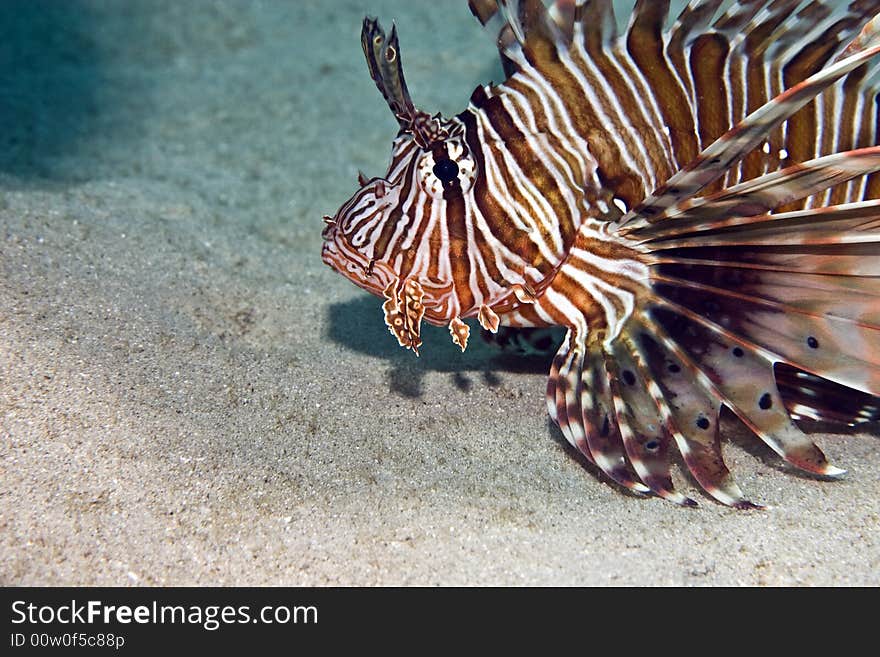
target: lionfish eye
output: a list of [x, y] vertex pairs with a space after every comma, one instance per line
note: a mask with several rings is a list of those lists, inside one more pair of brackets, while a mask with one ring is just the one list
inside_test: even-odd
[[433, 168], [433, 173], [442, 183], [447, 184], [452, 182], [457, 178], [459, 171], [458, 164], [454, 161], [447, 158], [437, 160]]
[[463, 193], [467, 193], [473, 184], [477, 174], [476, 164], [466, 147], [460, 139], [449, 139], [444, 144], [444, 148], [423, 151], [418, 157], [416, 165], [416, 171], [421, 189], [434, 198], [443, 198], [444, 193], [453, 188]]

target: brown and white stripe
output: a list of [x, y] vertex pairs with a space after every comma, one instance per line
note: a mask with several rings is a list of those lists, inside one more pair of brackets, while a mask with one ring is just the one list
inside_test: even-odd
[[[702, 487], [725, 504], [751, 508], [722, 462], [718, 429], [720, 407], [726, 405], [779, 454], [801, 469], [829, 476], [841, 474], [791, 422], [781, 390], [798, 397], [791, 409], [803, 416], [832, 416], [821, 396], [835, 385], [856, 388], [868, 396], [858, 413], [874, 413], [873, 395], [880, 395], [880, 284], [871, 259], [880, 255], [880, 176], [878, 72], [880, 0], [834, 4], [817, 0], [740, 0], [722, 11], [723, 0], [694, 0], [671, 22], [668, 0], [637, 0], [625, 29], [619, 31], [610, 0], [557, 0], [548, 10], [540, 0], [470, 0], [471, 9], [497, 42], [508, 77], [502, 84], [477, 88], [464, 112], [447, 120], [415, 109], [404, 82], [396, 31], [387, 38], [373, 19], [365, 20], [362, 41], [373, 78], [401, 125], [387, 176], [361, 182], [361, 189], [327, 222], [323, 260], [361, 286], [386, 298], [386, 323], [404, 347], [419, 348], [418, 321], [449, 325], [455, 343], [466, 347], [468, 328], [460, 319], [475, 316], [485, 328], [565, 326], [569, 333], [554, 362], [547, 390], [548, 411], [568, 440], [612, 479], [637, 492], [652, 492], [681, 504], [694, 503], [672, 489], [667, 454], [674, 443]], [[790, 376], [777, 386], [773, 372], [780, 363], [829, 383]], [[828, 346], [844, 355], [833, 362]]]

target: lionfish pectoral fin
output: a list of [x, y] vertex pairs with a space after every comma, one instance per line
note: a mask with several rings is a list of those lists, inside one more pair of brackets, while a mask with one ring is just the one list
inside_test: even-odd
[[418, 356], [418, 349], [422, 343], [420, 336], [420, 328], [425, 309], [423, 304], [424, 292], [419, 283], [411, 279], [403, 282], [396, 280], [392, 281], [386, 288], [383, 293], [386, 300], [383, 304], [384, 320], [391, 334], [395, 336], [402, 347], [412, 350]]
[[704, 372], [687, 358], [677, 344], [650, 322], [644, 323], [639, 316], [633, 316], [628, 346], [643, 365], [645, 378], [652, 382], [647, 389], [658, 408], [666, 429], [673, 437], [688, 469], [702, 488], [713, 497], [722, 503], [735, 508], [746, 509], [760, 507], [745, 498], [726, 465], [721, 450], [719, 428], [720, 402], [709, 386]]
[[772, 355], [742, 337], [740, 333], [710, 328], [711, 323], [691, 313], [685, 308], [677, 308], [664, 301], [669, 308], [657, 307], [652, 313], [651, 325], [655, 334], [660, 335], [677, 350], [687, 367], [698, 372], [704, 388], [709, 391], [728, 407], [758, 436], [772, 449], [795, 467], [814, 474], [831, 477], [842, 475], [844, 471], [830, 464], [822, 452], [792, 421], [779, 392], [774, 376]]
[[797, 421], [821, 422], [851, 427], [880, 420], [880, 397], [857, 391], [780, 362], [773, 368], [777, 386], [791, 418]]
[[641, 482], [626, 457], [626, 450], [616, 418], [613, 395], [608, 380], [602, 346], [593, 341], [588, 345], [584, 336], [586, 329], [571, 329], [554, 359], [548, 382], [546, 396], [549, 415], [559, 427], [567, 441], [589, 461], [598, 467], [611, 479], [620, 485], [636, 493], [650, 493], [652, 489]]
[[[880, 395], [880, 202], [875, 200], [773, 214], [777, 205], [799, 200], [850, 179], [880, 171], [880, 146], [827, 156], [767, 175], [693, 202], [689, 208], [683, 207], [642, 244], [656, 261], [650, 274], [658, 308], [694, 325], [688, 331], [703, 331], [731, 347], [760, 356], [768, 368], [780, 362], [873, 396]], [[782, 405], [775, 397], [770, 401], [778, 408]], [[807, 467], [821, 475], [830, 473]]]
[[[664, 211], [663, 221], [635, 231], [651, 258], [650, 289], [637, 318], [647, 337], [638, 342], [682, 438], [676, 437], [687, 464], [705, 489], [730, 505], [745, 506], [740, 491], [731, 485], [714, 438], [693, 433], [693, 416], [700, 413], [697, 427], [709, 432], [717, 421], [717, 407], [724, 404], [773, 450], [797, 468], [824, 477], [840, 477], [845, 471], [830, 464], [824, 454], [793, 422], [782, 389], [801, 390], [786, 377], [781, 383], [775, 374], [778, 364], [806, 373], [805, 391], [821, 395], [842, 385], [862, 392], [856, 414], [872, 407], [870, 401], [880, 395], [880, 202], [873, 200], [774, 213], [778, 207], [801, 200], [858, 177], [880, 171], [880, 147], [871, 147], [822, 157], [758, 177], [704, 197], [680, 202]], [[818, 398], [813, 407], [827, 410], [827, 402]]]
[[669, 426], [663, 419], [661, 407], [658, 403], [661, 393], [651, 376], [646, 364], [641, 361], [639, 352], [629, 336], [621, 336], [606, 352], [605, 360], [615, 404], [615, 416], [629, 461], [641, 480], [657, 495], [683, 506], [697, 506], [696, 502], [674, 490], [670, 470], [669, 454], [674, 438]]
[[470, 332], [470, 327], [459, 318], [455, 317], [449, 324], [449, 329], [453, 343], [459, 346], [463, 353], [466, 349]]
[[586, 344], [571, 332], [554, 359], [547, 387], [548, 412], [569, 443], [615, 482], [637, 493], [651, 493], [683, 506], [697, 506], [695, 501], [675, 490], [671, 477], [670, 460], [672, 446], [676, 445], [693, 477], [707, 493], [722, 503], [740, 509], [761, 508], [745, 498], [724, 462], [719, 437], [720, 400], [699, 383], [702, 373], [657, 339], [654, 330], [633, 319], [623, 333], [609, 344], [597, 341]]

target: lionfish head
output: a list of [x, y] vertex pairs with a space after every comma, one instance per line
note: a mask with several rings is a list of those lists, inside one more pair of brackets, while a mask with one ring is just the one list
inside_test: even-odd
[[361, 188], [331, 217], [326, 215], [322, 256], [324, 262], [356, 284], [372, 293], [396, 299], [406, 285], [417, 287], [419, 310], [427, 321], [438, 324], [448, 322], [463, 311], [455, 295], [455, 286], [448, 260], [429, 255], [443, 242], [443, 248], [455, 250], [455, 241], [466, 239], [463, 221], [459, 231], [445, 218], [454, 208], [461, 216], [466, 206], [465, 199], [477, 174], [477, 168], [465, 141], [463, 124], [457, 119], [446, 120], [438, 114], [433, 116], [414, 108], [403, 77], [396, 30], [387, 38], [375, 20], [366, 18], [362, 32], [362, 43], [372, 77], [400, 124], [400, 131], [393, 143], [391, 162], [386, 176], [368, 179], [361, 173], [358, 179]]

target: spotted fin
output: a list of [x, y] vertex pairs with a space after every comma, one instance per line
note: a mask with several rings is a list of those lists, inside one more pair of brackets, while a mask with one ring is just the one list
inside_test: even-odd
[[635, 319], [630, 332], [640, 355], [646, 364], [660, 394], [654, 394], [660, 416], [675, 439], [679, 450], [689, 470], [703, 489], [723, 504], [744, 509], [757, 506], [746, 498], [724, 462], [721, 448], [719, 428], [720, 405], [717, 395], [699, 368], [676, 342], [665, 335], [651, 321], [646, 325]]
[[[831, 184], [840, 177], [817, 175], [813, 184], [802, 186], [781, 171], [745, 184], [761, 189], [761, 200], [740, 196], [734, 205], [727, 205], [733, 191], [708, 197], [698, 205], [702, 215], [718, 214], [718, 229], [704, 223], [669, 240], [661, 238], [644, 241], [656, 259], [651, 278], [659, 304], [707, 328], [728, 341], [740, 341], [742, 347], [759, 351], [772, 362], [782, 362], [872, 395], [880, 395], [880, 281], [875, 272], [880, 253], [880, 205], [872, 202], [774, 215], [766, 213], [775, 206]], [[860, 167], [836, 169], [848, 177], [880, 168], [880, 147], [859, 151]], [[736, 207], [742, 208], [741, 226], [736, 226]], [[678, 216], [687, 225], [689, 215], [685, 212]], [[813, 165], [807, 162], [799, 167], [809, 172]], [[839, 161], [849, 161], [851, 154], [841, 154]]]
[[[604, 350], [594, 346], [587, 350], [580, 373], [579, 402], [582, 421], [588, 447], [598, 467], [610, 478], [619, 484], [636, 492], [645, 493], [651, 489], [643, 484], [626, 457], [623, 428], [617, 417], [617, 412], [620, 405], [612, 379], [613, 375], [608, 366], [611, 362]], [[570, 419], [573, 414], [569, 411]]]
[[784, 364], [777, 364], [774, 369], [777, 385], [787, 410], [794, 420], [827, 423], [854, 427], [861, 424], [880, 421], [880, 398], [845, 387], [812, 374]]
[[571, 330], [554, 360], [548, 383], [547, 394], [548, 412], [570, 444], [579, 450], [589, 461], [597, 466], [611, 479], [624, 487], [639, 493], [650, 492], [650, 488], [641, 482], [626, 459], [626, 452], [619, 425], [615, 418], [615, 406], [606, 368], [603, 351], [592, 348], [587, 348], [582, 339], [583, 334]]
[[[717, 435], [718, 412], [724, 404], [770, 447], [796, 468], [829, 478], [843, 474], [794, 423], [791, 416], [856, 423], [877, 419], [880, 383], [880, 210], [875, 203], [771, 215], [772, 202], [760, 208], [761, 215], [741, 217], [739, 227], [722, 200], [714, 210], [720, 218], [717, 229], [693, 222], [670, 238], [644, 242], [655, 259], [650, 272], [650, 289], [619, 338], [612, 358], [619, 364], [612, 374], [621, 393], [627, 391], [627, 380], [645, 388], [653, 380], [659, 392], [652, 395], [691, 472], [704, 489], [723, 503], [738, 507], [751, 507], [725, 467]], [[649, 426], [654, 418], [645, 404], [630, 403], [618, 411], [618, 420]], [[767, 176], [766, 190], [781, 203], [797, 195], [785, 176]], [[648, 375], [639, 377], [642, 369], [628, 358], [625, 347], [647, 366]], [[712, 201], [710, 196], [702, 207], [708, 217]]]
[[[812, 3], [802, 11], [820, 11], [818, 33], [836, 37], [817, 62], [809, 65], [791, 54], [785, 61], [800, 77], [790, 89], [750, 110], [743, 120], [718, 138], [615, 223], [618, 230], [643, 254], [647, 265], [643, 290], [632, 290], [633, 305], [610, 338], [571, 339], [583, 331], [572, 321], [569, 342], [560, 349], [548, 389], [548, 401], [569, 440], [585, 446], [598, 465], [603, 451], [609, 458], [602, 469], [620, 481], [623, 473], [666, 499], [687, 503], [672, 487], [668, 463], [674, 444], [699, 485], [720, 502], [739, 508], [753, 508], [724, 463], [719, 434], [719, 416], [724, 405], [789, 464], [811, 474], [834, 478], [843, 474], [793, 421], [792, 417], [839, 418], [851, 424], [880, 416], [876, 402], [880, 392], [880, 193], [871, 183], [880, 172], [880, 148], [851, 133], [834, 144], [819, 144], [812, 156], [768, 158], [758, 168], [748, 157], [784, 128], [790, 135], [805, 127], [798, 115], [822, 92], [871, 71], [880, 49], [878, 21], [870, 22], [849, 47], [840, 37], [854, 28], [845, 21], [834, 27], [835, 14], [821, 3]], [[742, 30], [753, 48], [772, 47], [773, 29], [792, 29], [790, 48], [813, 31], [774, 12], [799, 3], [773, 2], [768, 14], [759, 13], [766, 1], [738, 2], [712, 24], [717, 32]], [[686, 41], [715, 13], [711, 3], [694, 2], [678, 21], [671, 36]], [[663, 10], [638, 1], [628, 34], [639, 24], [648, 32], [657, 25]], [[588, 259], [580, 270], [572, 254], [559, 276], [557, 296], [579, 276], [587, 282]], [[857, 401], [835, 415], [833, 397], [849, 389]], [[873, 107], [877, 89], [861, 87]], [[846, 104], [846, 93], [837, 88], [835, 99]], [[596, 382], [603, 373], [608, 385]]]
[[638, 493], [651, 492], [681, 505], [694, 506], [694, 501], [674, 490], [669, 468], [671, 445], [676, 444], [688, 468], [702, 488], [722, 503], [739, 508], [754, 508], [758, 506], [746, 499], [724, 463], [718, 430], [720, 403], [710, 389], [694, 383], [702, 375], [699, 368], [673, 340], [655, 339], [658, 328], [633, 321], [626, 336], [608, 345], [594, 340], [588, 347], [577, 340], [575, 332], [571, 333], [554, 360], [547, 388], [548, 411], [569, 442], [615, 482]]
[[610, 353], [606, 353], [606, 365], [614, 398], [615, 417], [629, 461], [640, 479], [657, 495], [684, 506], [695, 506], [696, 502], [674, 490], [670, 469], [670, 452], [674, 439], [670, 424], [657, 415], [658, 409], [657, 401], [662, 395], [638, 349], [629, 339], [625, 338], [614, 343]]
[[723, 334], [716, 332], [681, 314], [661, 308], [652, 310], [654, 331], [676, 345], [704, 388], [710, 390], [743, 421], [749, 428], [782, 457], [800, 469], [824, 476], [839, 476], [843, 471], [830, 465], [824, 455], [793, 423], [784, 406], [773, 375], [772, 356], [764, 352], [750, 348], [734, 340], [728, 341]]

